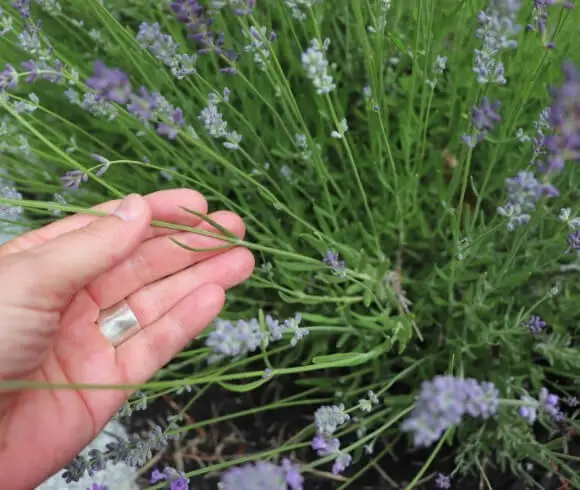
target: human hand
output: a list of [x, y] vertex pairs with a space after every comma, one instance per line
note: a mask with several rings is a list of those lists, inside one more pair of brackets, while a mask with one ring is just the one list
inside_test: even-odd
[[[152, 219], [174, 222], [216, 232], [212, 227], [179, 208], [183, 206], [203, 213], [207, 213], [207, 202], [200, 193], [181, 189], [157, 192], [144, 197], [132, 195], [123, 200], [123, 207], [116, 211], [119, 201], [104, 203], [95, 209], [122, 215], [99, 217], [87, 215], [74, 215], [17, 238], [0, 247], [0, 382], [8, 380], [29, 380], [44, 383], [107, 384], [137, 384], [145, 382], [217, 316], [225, 302], [225, 290], [242, 282], [250, 276], [254, 267], [254, 258], [248, 250], [238, 247], [208, 252], [191, 252], [172, 242], [170, 236], [194, 248], [208, 248], [225, 244], [221, 240], [194, 234], [149, 227]], [[97, 435], [130, 395], [126, 390], [100, 389], [43, 389], [39, 390], [0, 391], [0, 489], [29, 490], [67, 464]], [[125, 299], [142, 326], [141, 331], [115, 348], [95, 324], [101, 310], [121, 301]], [[236, 214], [224, 211], [209, 214], [214, 220], [240, 237], [245, 233], [244, 223]]]

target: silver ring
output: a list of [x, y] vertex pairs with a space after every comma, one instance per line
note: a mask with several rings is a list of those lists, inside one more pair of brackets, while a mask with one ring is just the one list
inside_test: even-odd
[[125, 300], [123, 300], [116, 304], [100, 311], [98, 322], [100, 331], [111, 343], [115, 348], [133, 336], [141, 330], [141, 325], [133, 312]]

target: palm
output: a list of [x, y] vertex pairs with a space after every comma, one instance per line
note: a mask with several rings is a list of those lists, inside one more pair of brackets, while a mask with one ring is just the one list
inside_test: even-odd
[[[168, 230], [152, 229], [146, 240], [141, 243], [130, 258], [114, 266], [74, 296], [65, 309], [55, 314], [40, 312], [33, 306], [19, 312], [17, 318], [24, 322], [20, 357], [28, 359], [23, 371], [27, 378], [44, 383], [114, 385], [143, 383], [167, 362], [219, 313], [224, 301], [223, 291], [246, 279], [253, 269], [253, 259], [248, 250], [237, 248], [222, 252], [190, 252], [177, 246], [167, 238]], [[20, 446], [16, 452], [34, 458], [36, 471], [41, 475], [56, 471], [74, 457], [106, 424], [123, 403], [129, 392], [112, 389], [56, 389], [18, 392], [4, 419], [0, 419], [0, 440], [15, 441]], [[116, 348], [100, 333], [95, 322], [100, 310], [124, 299], [128, 302], [143, 328], [136, 336]], [[182, 205], [205, 212], [205, 201], [196, 192], [168, 191], [150, 195], [148, 199], [154, 218], [184, 223], [210, 229], [192, 216], [186, 218], [176, 205]], [[0, 256], [32, 247], [54, 236], [91, 219], [88, 215], [75, 217], [55, 224], [48, 234], [31, 233], [12, 243], [9, 251], [2, 250]], [[218, 212], [211, 217], [241, 237], [244, 232], [243, 222], [231, 213]], [[218, 243], [215, 239], [192, 234], [176, 233], [174, 237], [199, 249], [214, 246]], [[54, 340], [47, 336], [47, 344], [36, 341], [40, 332], [55, 332]], [[26, 472], [31, 463], [14, 461]]]

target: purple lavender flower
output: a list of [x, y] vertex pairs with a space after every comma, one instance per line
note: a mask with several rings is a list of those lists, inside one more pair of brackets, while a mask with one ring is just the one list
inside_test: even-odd
[[[531, 425], [536, 421], [537, 417], [537, 406], [522, 405], [518, 410], [519, 415], [527, 421]], [[537, 401], [528, 396], [524, 395], [520, 399], [525, 402], [535, 402]]]
[[521, 416], [526, 419], [528, 423], [532, 424], [537, 420], [538, 412], [547, 414], [549, 417], [558, 422], [564, 418], [564, 415], [560, 408], [559, 404], [560, 400], [558, 396], [549, 392], [547, 388], [543, 387], [540, 389], [538, 401], [526, 394], [522, 395], [520, 399], [527, 404], [521, 406], [518, 411]]
[[557, 173], [562, 169], [566, 161], [580, 161], [580, 71], [570, 62], [565, 62], [563, 66], [564, 82], [560, 88], [551, 88], [552, 104], [549, 111], [548, 120], [552, 129], [552, 133], [544, 138], [543, 144], [548, 154], [547, 160], [543, 167], [545, 173]]
[[464, 388], [467, 393], [465, 404], [465, 413], [472, 417], [480, 417], [484, 419], [488, 419], [495, 414], [499, 405], [499, 392], [493, 383], [489, 382], [478, 382], [474, 379], [464, 379]]
[[573, 396], [569, 396], [565, 399], [565, 403], [570, 407], [574, 408], [578, 406], [579, 404], [577, 397]]
[[345, 262], [339, 259], [339, 254], [331, 250], [327, 250], [324, 255], [323, 262], [331, 268], [335, 272], [342, 277], [345, 273]]
[[28, 71], [29, 73], [25, 79], [26, 84], [27, 83], [31, 83], [35, 81], [38, 77], [39, 68], [37, 63], [33, 60], [29, 60], [21, 63], [21, 65], [24, 69]]
[[198, 19], [203, 18], [204, 10], [197, 0], [175, 0], [170, 3], [170, 7], [179, 22], [181, 22], [185, 24], [189, 24], [193, 22]]
[[416, 404], [414, 410], [401, 426], [402, 431], [413, 433], [414, 445], [428, 447], [440, 438], [447, 429], [460, 423], [464, 415], [487, 418], [495, 414], [499, 405], [499, 393], [496, 387], [491, 383], [482, 383], [474, 379], [464, 379], [446, 375], [439, 375], [432, 380], [423, 382], [420, 392], [416, 399]]
[[474, 106], [472, 110], [472, 124], [477, 131], [475, 135], [465, 135], [461, 138], [468, 146], [473, 147], [484, 139], [489, 131], [494, 130], [495, 124], [501, 120], [501, 118], [498, 112], [501, 104], [499, 101], [490, 102], [487, 97], [483, 97], [480, 106]]
[[[22, 200], [22, 194], [9, 182], [0, 179], [0, 197], [16, 200]], [[16, 220], [21, 217], [23, 210], [21, 206], [10, 205], [6, 204], [0, 203], [0, 214], [3, 218], [12, 220]]]
[[312, 449], [315, 450], [318, 456], [324, 456], [338, 452], [340, 448], [340, 442], [338, 438], [334, 438], [330, 439], [318, 433], [313, 439], [311, 445]]
[[239, 16], [250, 15], [252, 14], [256, 4], [256, 0], [229, 0], [232, 5], [234, 13]]
[[501, 104], [499, 101], [490, 102], [487, 97], [483, 97], [479, 107], [474, 107], [472, 115], [472, 123], [479, 131], [489, 130], [494, 129], [495, 123], [501, 120], [501, 118], [498, 112]]
[[153, 56], [170, 68], [172, 73], [176, 78], [181, 79], [188, 75], [196, 73], [196, 68], [197, 56], [178, 53], [179, 44], [173, 38], [170, 34], [163, 34], [158, 23], [150, 24], [143, 22], [140, 26], [139, 31], [136, 38], [142, 46], [153, 54]]
[[99, 176], [99, 177], [103, 175], [108, 169], [110, 165], [110, 161], [98, 154], [94, 153], [91, 155], [93, 159], [100, 163], [99, 164], [96, 168], [95, 175]]
[[478, 17], [479, 27], [476, 33], [476, 37], [482, 40], [482, 48], [474, 50], [474, 66], [472, 71], [477, 75], [477, 82], [481, 84], [495, 83], [500, 84], [506, 84], [504, 65], [499, 58], [500, 51], [517, 47], [517, 42], [513, 38], [522, 29], [516, 20], [516, 15], [521, 6], [521, 0], [492, 0], [487, 10], [479, 12]]
[[352, 458], [349, 453], [340, 452], [334, 461], [332, 468], [332, 473], [336, 475], [341, 473], [351, 464]]
[[0, 93], [8, 89], [13, 89], [17, 87], [18, 83], [18, 74], [16, 70], [15, 70], [13, 66], [7, 63], [5, 67], [4, 71], [0, 72]]
[[12, 5], [19, 13], [21, 17], [21, 18], [26, 19], [31, 16], [30, 15], [30, 8], [31, 0], [13, 0]]
[[158, 100], [144, 87], [139, 87], [138, 95], [134, 94], [130, 97], [130, 101], [126, 107], [128, 112], [138, 117], [142, 122], [146, 122], [154, 118], [154, 112], [158, 107]]
[[52, 83], [58, 82], [63, 79], [63, 63], [59, 60], [54, 60], [54, 66], [50, 66], [46, 61], [42, 60], [37, 61], [33, 60], [29, 60], [21, 63], [22, 67], [29, 72], [25, 80], [26, 83], [34, 83], [38, 78], [46, 80]]
[[249, 38], [249, 44], [243, 47], [245, 52], [253, 54], [254, 61], [260, 70], [264, 70], [266, 69], [270, 59], [270, 50], [269, 45], [275, 37], [271, 31], [269, 35], [266, 26], [262, 26], [258, 29], [251, 25], [250, 29], [250, 33], [245, 36]]
[[276, 341], [281, 340], [285, 332], [291, 332], [293, 335], [290, 341], [291, 345], [294, 346], [303, 338], [309, 334], [309, 329], [299, 326], [302, 320], [302, 316], [300, 313], [296, 313], [295, 317], [286, 319], [282, 322], [274, 318], [270, 315], [266, 315], [265, 320], [269, 333], [269, 341]]
[[451, 487], [451, 481], [450, 477], [439, 472], [435, 480], [435, 486], [440, 489], [450, 489]]
[[179, 107], [172, 112], [170, 122], [163, 122], [159, 123], [156, 130], [158, 134], [167, 136], [171, 140], [175, 139], [180, 130], [185, 126], [185, 121], [183, 117], [183, 112]]
[[559, 407], [559, 398], [557, 395], [550, 393], [545, 387], [541, 387], [539, 394], [539, 402], [542, 409], [551, 417], [555, 420], [558, 421], [562, 420], [563, 414]]
[[535, 334], [539, 334], [546, 328], [547, 324], [546, 322], [542, 320], [539, 316], [531, 315], [528, 321], [522, 322], [522, 326], [528, 329], [531, 333]]
[[334, 461], [332, 469], [333, 474], [338, 474], [344, 471], [350, 464], [352, 459], [349, 454], [340, 450], [340, 442], [338, 438], [331, 438], [319, 433], [313, 437], [311, 444], [312, 449], [316, 451], [317, 455], [321, 457], [332, 455], [334, 456]]
[[268, 314], [265, 318], [267, 330], [262, 331], [258, 319], [239, 320], [235, 323], [218, 318], [215, 322], [214, 330], [209, 335], [206, 341], [206, 346], [211, 347], [214, 352], [209, 359], [210, 364], [228, 357], [239, 357], [255, 351], [264, 343], [264, 345], [281, 340], [285, 333], [293, 333], [290, 343], [294, 345], [309, 333], [308, 329], [300, 326], [301, 314], [297, 313], [294, 318], [289, 318], [283, 321], [277, 320]]
[[215, 322], [213, 331], [211, 331], [205, 343], [209, 347], [213, 349], [214, 353], [208, 360], [211, 363], [230, 357], [235, 358], [257, 350], [265, 339], [265, 333], [261, 331], [258, 320], [252, 319], [248, 321], [240, 320], [234, 323], [218, 318]]
[[203, 45], [208, 46], [213, 45], [213, 34], [210, 30], [210, 27], [213, 23], [213, 19], [207, 17], [203, 7], [199, 4], [198, 0], [175, 0], [170, 3], [170, 8], [174, 13], [178, 21], [186, 25], [188, 32], [188, 37], [198, 42]]
[[552, 185], [540, 183], [532, 172], [528, 171], [520, 171], [516, 176], [505, 180], [505, 185], [508, 196], [508, 201], [506, 205], [496, 208], [499, 214], [509, 219], [507, 226], [508, 230], [512, 231], [530, 221], [531, 217], [530, 213], [536, 209], [537, 203], [542, 196], [551, 197], [557, 197], [558, 191]]
[[80, 185], [88, 181], [88, 175], [84, 171], [78, 170], [72, 170], [65, 173], [60, 179], [64, 188], [73, 189], [75, 190], [79, 189]]
[[173, 38], [172, 36], [162, 33], [159, 23], [150, 24], [143, 22], [140, 26], [136, 38], [144, 48], [149, 50], [155, 57], [167, 65], [171, 65], [176, 56], [179, 45]]
[[154, 468], [149, 478], [149, 482], [150, 484], [154, 484], [158, 483], [167, 479], [167, 475], [156, 468]]
[[547, 35], [548, 7], [556, 5], [560, 5], [565, 8], [570, 9], [574, 6], [573, 2], [568, 0], [534, 0], [534, 6], [531, 23], [527, 25], [527, 31], [535, 31], [541, 34], [545, 47], [549, 49], [554, 49], [554, 43], [548, 40]]
[[338, 405], [322, 406], [316, 410], [315, 415], [315, 424], [317, 429], [317, 433], [326, 437], [330, 436], [336, 431], [338, 427], [348, 422], [351, 417], [344, 410], [345, 408], [343, 404]]
[[567, 242], [570, 247], [571, 248], [576, 251], [580, 251], [580, 230], [577, 230], [569, 234], [567, 238]]
[[128, 75], [118, 68], [108, 68], [102, 61], [98, 60], [94, 64], [94, 69], [93, 76], [87, 80], [86, 85], [94, 90], [101, 96], [107, 100], [113, 102], [124, 104], [128, 102], [131, 91], [131, 87]]
[[219, 490], [287, 490], [289, 484], [292, 490], [303, 490], [302, 481], [296, 477], [295, 468], [290, 471], [287, 470], [288, 464], [281, 467], [269, 462], [261, 461], [257, 461], [256, 463], [232, 468], [222, 473], [220, 481], [218, 485]]
[[291, 490], [302, 490], [303, 488], [304, 479], [300, 472], [300, 468], [296, 465], [292, 464], [290, 460], [286, 458], [283, 458], [281, 466], [285, 473], [286, 481]]
[[94, 483], [86, 490], [108, 490], [108, 487], [104, 485], [96, 484], [98, 483]]
[[155, 468], [152, 472], [149, 479], [149, 483], [154, 484], [159, 483], [166, 480], [169, 484], [169, 490], [189, 490], [189, 481], [183, 472], [179, 472], [173, 468], [167, 466], [162, 472]]

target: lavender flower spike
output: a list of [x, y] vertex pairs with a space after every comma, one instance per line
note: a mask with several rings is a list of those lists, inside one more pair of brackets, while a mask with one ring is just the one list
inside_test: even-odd
[[17, 87], [18, 83], [18, 75], [17, 71], [13, 67], [13, 66], [7, 63], [4, 71], [0, 72], [0, 93], [7, 89], [13, 89]]
[[531, 333], [536, 334], [540, 333], [544, 330], [547, 325], [545, 321], [542, 320], [539, 316], [531, 315], [529, 319], [526, 322], [522, 322], [522, 326], [528, 329]]
[[577, 230], [573, 232], [567, 237], [567, 242], [571, 249], [575, 250], [576, 251], [580, 251], [580, 230]]
[[121, 70], [108, 68], [102, 61], [98, 60], [94, 64], [94, 69], [93, 76], [87, 80], [86, 85], [90, 88], [94, 89], [97, 93], [108, 101], [124, 104], [128, 102], [131, 91], [131, 87], [128, 75]]
[[542, 172], [551, 174], [559, 172], [563, 167], [566, 161], [580, 161], [580, 71], [570, 62], [563, 63], [564, 82], [560, 88], [551, 88], [552, 98], [552, 105], [550, 106], [548, 119], [553, 133], [544, 138], [543, 145], [548, 153], [548, 159], [542, 167]]
[[289, 485], [292, 490], [303, 490], [303, 479], [296, 476], [296, 469], [287, 463], [283, 463], [282, 467], [276, 465], [272, 463], [263, 461], [257, 461], [256, 463], [232, 468], [223, 473], [218, 484], [218, 490], [287, 490]]
[[64, 188], [74, 189], [75, 190], [79, 189], [80, 185], [88, 181], [88, 175], [84, 172], [80, 170], [71, 170], [61, 177], [61, 181]]
[[493, 130], [497, 122], [501, 120], [499, 113], [500, 103], [499, 101], [490, 102], [487, 97], [483, 97], [479, 106], [472, 107], [472, 124], [476, 130], [476, 135], [465, 135], [461, 138], [468, 146], [473, 147], [484, 139], [489, 131]]
[[435, 480], [435, 486], [440, 489], [450, 489], [451, 487], [451, 481], [450, 477], [439, 472]]
[[487, 418], [495, 414], [499, 405], [499, 393], [496, 387], [491, 383], [482, 383], [474, 379], [464, 379], [440, 375], [429, 381], [425, 381], [417, 398], [415, 407], [410, 416], [401, 424], [401, 429], [405, 432], [412, 433], [415, 446], [428, 447], [438, 440], [447, 429], [460, 423], [464, 415], [475, 417]]
[[183, 472], [179, 472], [173, 468], [169, 467], [166, 467], [163, 472], [159, 471], [158, 469], [154, 469], [149, 478], [149, 483], [154, 484], [164, 481], [169, 482], [169, 490], [189, 490], [189, 481]]
[[336, 431], [338, 427], [349, 421], [351, 417], [344, 410], [344, 404], [339, 405], [323, 406], [317, 409], [315, 413], [315, 424], [317, 428], [317, 433], [326, 437], [330, 436]]
[[331, 250], [327, 250], [324, 255], [323, 262], [331, 268], [335, 272], [340, 276], [344, 276], [345, 272], [345, 262], [339, 259], [339, 254]]

